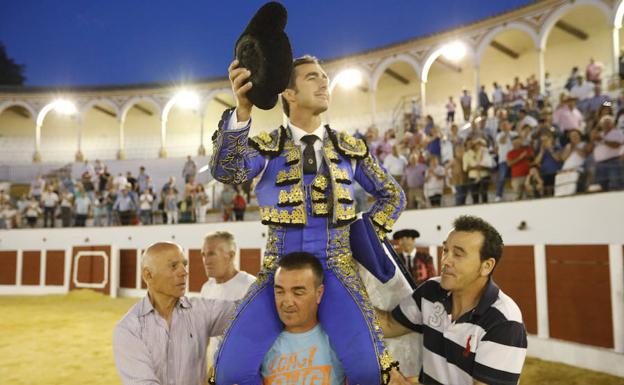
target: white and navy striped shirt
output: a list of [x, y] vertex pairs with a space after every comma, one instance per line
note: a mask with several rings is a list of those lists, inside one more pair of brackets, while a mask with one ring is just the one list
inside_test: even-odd
[[392, 315], [396, 320], [406, 327], [423, 334], [423, 363], [419, 380], [423, 384], [473, 385], [473, 379], [492, 385], [503, 384], [517, 384], [526, 355], [527, 337], [520, 310], [514, 301], [500, 290], [494, 282], [490, 279], [478, 305], [455, 321], [451, 320], [452, 298], [449, 292], [440, 287], [440, 278], [436, 277], [429, 280], [418, 287], [411, 296], [406, 298], [393, 310]]

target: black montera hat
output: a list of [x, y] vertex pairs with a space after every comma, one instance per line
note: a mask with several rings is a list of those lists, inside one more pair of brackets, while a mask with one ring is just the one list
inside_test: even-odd
[[418, 231], [414, 229], [404, 229], [402, 230], [396, 231], [393, 235], [393, 240], [397, 240], [406, 237], [414, 238], [418, 238], [420, 235]]
[[292, 69], [293, 60], [292, 51], [288, 37], [284, 31], [287, 20], [287, 12], [282, 4], [275, 2], [269, 2], [262, 6], [253, 17], [237, 41], [235, 48], [235, 56], [239, 61], [239, 67], [247, 68], [251, 73], [249, 80], [253, 85], [247, 96], [254, 105], [261, 109], [267, 110], [273, 108], [277, 102], [279, 94], [287, 87]]

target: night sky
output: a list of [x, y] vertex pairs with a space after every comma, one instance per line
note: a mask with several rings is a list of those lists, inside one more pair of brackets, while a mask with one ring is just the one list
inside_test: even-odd
[[[8, 54], [18, 63], [26, 65], [27, 86], [73, 86], [172, 82], [226, 76], [228, 63], [232, 60], [234, 43], [254, 13], [266, 1], [232, 0], [226, 2], [178, 0], [174, 1], [102, 0], [1, 0], [0, 5], [0, 41], [4, 43]], [[395, 43], [477, 21], [533, 2], [526, 0], [485, 1], [369, 0], [351, 1], [343, 0], [323, 1], [283, 0], [289, 14], [287, 29], [295, 56], [310, 53], [322, 59], [329, 59]]]

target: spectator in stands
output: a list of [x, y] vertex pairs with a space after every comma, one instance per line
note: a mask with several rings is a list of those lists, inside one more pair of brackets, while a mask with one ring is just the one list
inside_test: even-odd
[[552, 81], [550, 77], [550, 73], [548, 72], [546, 72], [544, 78], [544, 89], [543, 96], [544, 94], [545, 98], [550, 99], [550, 98], [552, 94], [551, 92], [552, 88]]
[[590, 144], [593, 149], [593, 156], [596, 163], [596, 183], [600, 184], [603, 191], [615, 190], [624, 188], [624, 168], [621, 157], [623, 153], [622, 149], [624, 144], [624, 132], [615, 128], [615, 119], [611, 116], [603, 116], [600, 121], [598, 129], [592, 130], [590, 137]]
[[570, 94], [577, 99], [577, 107], [582, 113], [586, 113], [588, 108], [588, 101], [593, 91], [594, 87], [594, 83], [584, 81], [582, 76], [577, 76], [576, 85], [571, 89]]
[[233, 210], [235, 217], [235, 221], [243, 221], [246, 208], [246, 201], [242, 189], [241, 185], [235, 185], [235, 193], [233, 199]]
[[563, 145], [567, 144], [568, 140], [568, 131], [575, 129], [584, 132], [585, 130], [585, 121], [582, 114], [576, 107], [576, 98], [573, 96], [565, 93], [562, 97], [564, 104], [561, 108], [557, 108], [553, 115], [553, 123], [558, 126], [559, 129], [562, 134], [560, 137], [560, 143]]
[[107, 225], [109, 226], [118, 225], [118, 218], [117, 214], [114, 209], [114, 205], [117, 200], [118, 193], [116, 189], [111, 185], [106, 192], [105, 198], [106, 202], [107, 216]]
[[160, 384], [207, 384], [206, 361], [206, 354], [209, 337], [221, 335], [233, 314], [234, 302], [200, 298], [188, 298], [184, 296], [188, 273], [187, 268], [188, 262], [181, 247], [175, 243], [161, 242], [149, 246], [143, 255], [141, 262], [141, 277], [147, 285], [147, 295], [133, 307], [114, 328], [112, 345], [116, 365], [123, 384], [147, 383]]
[[93, 225], [97, 227], [106, 226], [107, 209], [106, 204], [105, 192], [101, 192], [97, 191], [95, 195], [93, 202]]
[[176, 185], [175, 179], [173, 176], [161, 187], [160, 198], [159, 209], [162, 210], [162, 219], [163, 223], [167, 223], [166, 208], [165, 203], [166, 197], [172, 188], [177, 196], [178, 191]]
[[140, 213], [141, 223], [144, 225], [149, 225], [153, 224], [153, 208], [154, 196], [150, 188], [146, 188], [141, 194], [139, 199], [140, 203]]
[[444, 188], [445, 170], [439, 163], [438, 158], [432, 155], [429, 160], [429, 166], [425, 174], [425, 183], [424, 188], [431, 207], [440, 207]]
[[427, 115], [425, 118], [424, 134], [427, 136], [430, 136], [432, 132], [434, 125], [434, 120], [432, 116], [431, 115]]
[[71, 223], [73, 203], [73, 194], [68, 190], [64, 190], [61, 195], [60, 200], [60, 207], [62, 226], [65, 227], [70, 227]]
[[544, 192], [539, 196], [552, 196], [554, 192], [555, 177], [561, 166], [561, 149], [554, 144], [554, 139], [551, 135], [547, 134], [541, 136], [541, 143], [540, 148], [535, 158], [534, 162], [539, 168], [539, 173], [543, 182]]
[[480, 108], [482, 116], [487, 116], [488, 112], [488, 111], [491, 106], [492, 105], [490, 101], [484, 85], [482, 85], [480, 89], [478, 97], [479, 105], [479, 110]]
[[492, 101], [494, 108], [497, 109], [501, 108], [503, 106], [504, 98], [504, 93], [502, 87], [496, 82], [493, 83]]
[[165, 210], [167, 219], [167, 224], [178, 224], [178, 205], [177, 190], [173, 188], [169, 188], [166, 197], [165, 195], [164, 206]]
[[438, 126], [434, 126], [431, 131], [431, 134], [428, 136], [427, 151], [431, 157], [436, 157], [440, 163], [441, 157], [441, 140], [440, 135], [441, 137], [440, 129]]
[[385, 160], [386, 156], [392, 153], [392, 149], [396, 143], [395, 136], [395, 132], [394, 128], [389, 128], [384, 134], [383, 142], [382, 140], [377, 147], [377, 155], [381, 163]]
[[569, 133], [570, 142], [564, 148], [561, 156], [563, 161], [562, 172], [577, 172], [579, 176], [577, 182], [577, 192], [581, 192], [585, 191], [585, 182], [586, 178], [585, 169], [585, 163], [588, 153], [588, 147], [586, 142], [582, 140], [582, 133], [578, 130], [571, 130]]
[[588, 82], [592, 82], [599, 85], [601, 81], [601, 77], [604, 66], [601, 62], [595, 62], [594, 58], [590, 58], [590, 62], [586, 68], [586, 77]]
[[424, 194], [424, 176], [427, 169], [424, 158], [417, 153], [411, 153], [408, 164], [405, 168], [403, 178], [400, 183], [407, 189], [407, 209], [422, 208], [426, 206], [426, 200]]
[[527, 175], [528, 175], [531, 162], [533, 159], [533, 151], [530, 146], [524, 144], [521, 136], [514, 135], [512, 138], [512, 148], [507, 155], [507, 162], [511, 171], [511, 183], [512, 189], [515, 195], [513, 199], [518, 200], [524, 198], [524, 183]]
[[233, 220], [233, 207], [234, 191], [230, 185], [225, 184], [221, 193], [220, 201], [222, 209], [223, 215], [223, 221], [225, 222]]
[[448, 123], [453, 123], [454, 121], [455, 113], [457, 105], [456, 104], [453, 100], [453, 96], [449, 96], [449, 99], [445, 107], [447, 112], [446, 121]]
[[148, 188], [153, 187], [148, 185], [150, 181], [150, 176], [145, 172], [145, 168], [144, 166], [140, 166], [139, 171], [139, 173], [137, 177], [138, 189], [138, 193], [141, 194], [148, 189]]
[[28, 227], [35, 228], [37, 224], [38, 218], [41, 213], [40, 203], [38, 201], [35, 195], [32, 195], [25, 209], [24, 214], [27, 221]]
[[55, 193], [52, 185], [48, 185], [45, 192], [41, 195], [41, 201], [43, 206], [44, 222], [44, 227], [48, 227], [52, 228], [55, 227], [55, 217], [56, 211], [59, 201], [58, 194]]
[[187, 160], [183, 166], [182, 175], [185, 182], [185, 183], [188, 182], [189, 178], [191, 177], [195, 178], [197, 173], [197, 166], [196, 164], [190, 155], [187, 156]]
[[95, 187], [93, 183], [93, 175], [87, 171], [86, 171], [82, 173], [81, 178], [81, 182], [83, 189], [92, 201], [94, 197], [94, 195]]
[[[243, 298], [248, 289], [255, 280], [254, 276], [243, 271], [239, 271], [235, 266], [236, 255], [238, 251], [234, 237], [231, 233], [224, 231], [219, 231], [210, 233], [205, 236], [201, 253], [205, 272], [208, 279], [202, 286], [200, 291], [202, 298], [207, 298], [223, 300], [237, 301]], [[213, 358], [216, 351], [220, 338], [210, 338], [210, 342], [208, 348], [208, 367], [210, 368], [213, 364]]]
[[94, 175], [95, 177], [99, 177], [103, 171], [105, 167], [103, 163], [98, 159], [96, 159], [93, 167]]
[[206, 214], [209, 207], [210, 202], [209, 197], [205, 190], [204, 185], [198, 183], [197, 188], [197, 192], [195, 195], [196, 218], [197, 223], [206, 223]]
[[111, 176], [106, 165], [103, 169], [102, 171], [99, 175], [98, 183], [99, 189], [99, 191], [104, 192], [102, 191], [107, 191], [109, 187], [109, 183], [111, 180]]
[[[455, 142], [451, 138], [451, 137], [447, 135], [443, 135], [440, 139], [440, 156], [441, 164], [446, 167], [453, 158], [454, 156], [454, 150]], [[437, 129], [439, 133], [439, 128], [437, 128]]]
[[496, 194], [495, 201], [497, 202], [502, 200], [503, 198], [505, 182], [509, 175], [509, 166], [507, 162], [507, 154], [512, 149], [511, 138], [512, 136], [511, 125], [509, 121], [506, 120], [500, 123], [501, 130], [497, 135], [495, 142], [498, 158], [496, 188]]
[[91, 207], [92, 205], [91, 200], [86, 192], [82, 187], [79, 187], [76, 193], [76, 196], [74, 202], [74, 209], [75, 217], [74, 226], [79, 227], [85, 227], [87, 219], [91, 211]]
[[404, 156], [399, 154], [398, 146], [396, 145], [392, 147], [392, 153], [386, 156], [383, 162], [384, 166], [388, 171], [397, 181], [401, 181], [407, 161]]
[[481, 203], [488, 203], [488, 188], [490, 181], [490, 168], [481, 164], [481, 163], [485, 156], [485, 152], [487, 152], [486, 141], [482, 138], [477, 138], [468, 142], [466, 146], [470, 149], [463, 154], [463, 169], [468, 175], [469, 188], [473, 199], [473, 203], [479, 203], [481, 198]]
[[121, 173], [117, 173], [119, 174], [113, 179], [113, 186], [115, 190], [115, 191], [120, 192], [122, 189], [127, 187], [128, 181], [126, 177]]
[[536, 118], [528, 114], [527, 115], [527, 110], [523, 108], [522, 108], [518, 110], [518, 119], [519, 119], [516, 125], [518, 127], [523, 127], [527, 125], [531, 127], [532, 130], [536, 128], [538, 126], [538, 122]]
[[467, 122], [470, 120], [471, 114], [471, 97], [467, 89], [462, 90], [462, 95], [460, 98], [460, 104], [462, 109], [464, 121]]
[[43, 192], [44, 192], [46, 183], [45, 179], [39, 174], [38, 174], [35, 179], [31, 182], [29, 195], [35, 197], [36, 200], [39, 201]]
[[450, 185], [455, 197], [455, 205], [458, 206], [464, 205], [466, 201], [466, 197], [468, 190], [468, 173], [463, 169], [464, 144], [459, 144], [455, 146], [454, 153], [454, 157], [447, 167], [448, 171], [450, 174]]
[[133, 176], [131, 171], [127, 171], [126, 175], [126, 179], [128, 184], [129, 193], [130, 193], [132, 197], [137, 190], [138, 192], [138, 180]]
[[577, 77], [578, 77], [580, 73], [578, 67], [574, 66], [576, 67], [573, 67], [564, 87], [569, 91], [571, 91], [574, 86], [576, 85], [577, 81]]
[[[589, 99], [588, 104], [588, 112], [592, 118], [595, 116], [599, 119], [600, 117], [597, 116], [599, 109], [607, 103], [610, 107], [611, 102], [611, 98], [606, 94], [602, 93], [602, 87], [599, 83], [594, 85], [594, 96]], [[613, 114], [613, 111], [610, 112]]]
[[130, 225], [137, 208], [135, 203], [129, 192], [130, 186], [129, 184], [122, 188], [121, 193], [117, 195], [117, 198], [113, 206], [113, 210], [117, 213], [121, 225], [124, 226]]
[[378, 147], [380, 143], [379, 136], [379, 131], [377, 127], [373, 125], [374, 126], [369, 126], [365, 134], [365, 140], [371, 153], [377, 155], [378, 153]]
[[544, 181], [540, 175], [539, 166], [533, 163], [530, 167], [529, 172], [524, 182], [524, 188], [527, 193], [527, 196], [535, 198], [541, 198], [544, 194]]

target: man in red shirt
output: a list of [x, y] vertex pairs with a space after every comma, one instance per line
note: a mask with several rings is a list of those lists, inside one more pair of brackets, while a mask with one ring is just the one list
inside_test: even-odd
[[526, 177], [529, 173], [530, 165], [533, 158], [534, 154], [530, 146], [524, 145], [521, 137], [514, 132], [511, 133], [512, 139], [512, 150], [509, 151], [507, 155], [507, 162], [511, 170], [511, 183], [515, 196], [515, 200], [523, 199], [524, 194], [524, 184]]

